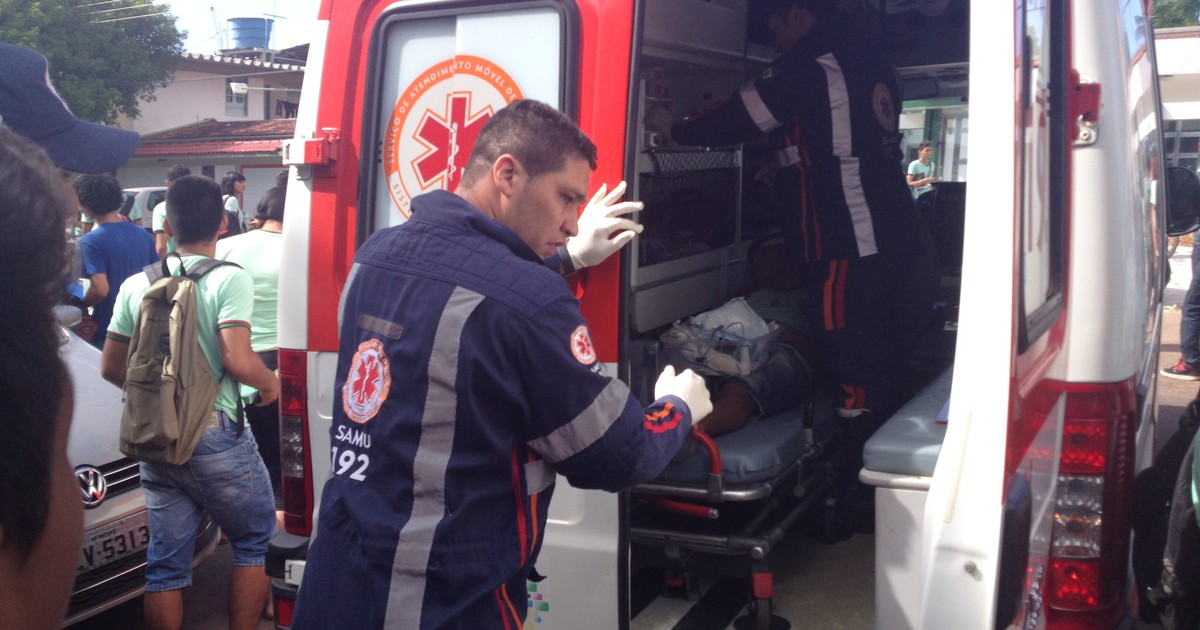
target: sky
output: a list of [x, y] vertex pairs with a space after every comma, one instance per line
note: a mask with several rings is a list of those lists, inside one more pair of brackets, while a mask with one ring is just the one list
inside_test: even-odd
[[[184, 44], [186, 52], [211, 54], [220, 49], [229, 47], [227, 19], [243, 17], [274, 17], [271, 48], [282, 49], [309, 42], [309, 34], [315, 26], [316, 16], [320, 0], [166, 0], [165, 4], [169, 6], [170, 13], [177, 18], [177, 29], [187, 32]], [[217, 25], [224, 40], [218, 38]]]

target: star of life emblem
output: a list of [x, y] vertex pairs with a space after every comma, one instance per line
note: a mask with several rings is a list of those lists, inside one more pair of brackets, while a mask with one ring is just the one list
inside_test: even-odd
[[379, 340], [369, 339], [360, 344], [351, 363], [348, 375], [342, 389], [343, 409], [349, 419], [358, 424], [364, 424], [375, 416], [388, 395], [391, 383], [390, 366], [383, 344]]
[[573, 355], [577, 361], [584, 365], [589, 365], [595, 362], [597, 357], [595, 351], [590, 335], [586, 326], [580, 325], [575, 329], [570, 338], [570, 348]]
[[390, 196], [400, 213], [407, 219], [411, 214], [411, 199], [416, 195], [436, 189], [453, 190], [457, 187], [479, 131], [495, 111], [524, 96], [519, 87], [509, 74], [496, 64], [484, 58], [467, 55], [458, 55], [434, 65], [422, 72], [400, 93], [388, 119], [384, 139], [384, 170]]

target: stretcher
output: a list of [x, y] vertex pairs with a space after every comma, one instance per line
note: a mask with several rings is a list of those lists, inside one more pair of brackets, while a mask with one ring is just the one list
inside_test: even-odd
[[714, 438], [695, 432], [698, 448], [692, 456], [672, 463], [661, 475], [633, 490], [630, 535], [632, 543], [662, 547], [668, 563], [665, 590], [694, 600], [698, 595], [699, 586], [689, 572], [687, 559], [694, 553], [747, 557], [752, 596], [747, 617], [738, 621], [738, 628], [787, 628], [787, 622], [772, 614], [772, 575], [768, 557], [773, 548], [807, 512], [825, 501], [834, 478], [834, 468], [829, 456], [836, 438], [832, 407], [815, 401], [768, 418], [754, 420], [737, 431]]

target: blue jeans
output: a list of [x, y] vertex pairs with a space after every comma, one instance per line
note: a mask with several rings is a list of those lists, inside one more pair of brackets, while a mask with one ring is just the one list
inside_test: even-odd
[[263, 566], [269, 540], [275, 529], [275, 508], [270, 480], [252, 433], [248, 427], [238, 437], [236, 421], [219, 412], [218, 424], [206, 431], [189, 461], [181, 466], [143, 461], [140, 468], [151, 528], [146, 575], [146, 591], [153, 592], [181, 589], [191, 584], [195, 534], [203, 511], [207, 511], [228, 537], [233, 551], [235, 566]]
[[1180, 347], [1183, 360], [1190, 366], [1195, 367], [1200, 366], [1200, 242], [1192, 248], [1192, 279], [1182, 307], [1180, 331]]

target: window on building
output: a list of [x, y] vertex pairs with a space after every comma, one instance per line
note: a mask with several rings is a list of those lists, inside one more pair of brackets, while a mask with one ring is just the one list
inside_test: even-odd
[[248, 81], [247, 77], [227, 77], [226, 82], [225, 99], [226, 97], [225, 112], [227, 116], [248, 117], [248, 94], [235, 94], [231, 85], [235, 83], [246, 84]]
[[1165, 122], [1164, 134], [1166, 159], [1168, 164], [1181, 166], [1200, 171], [1200, 120], [1171, 120]]

